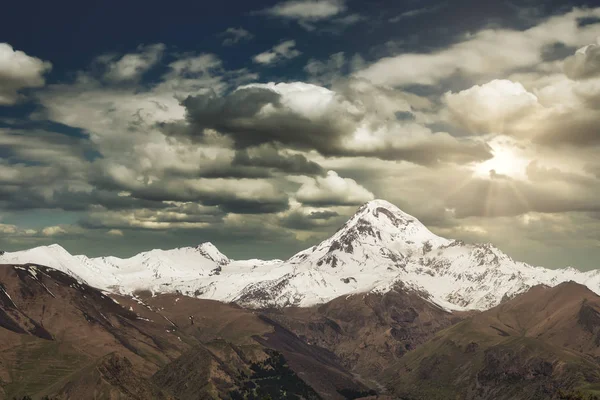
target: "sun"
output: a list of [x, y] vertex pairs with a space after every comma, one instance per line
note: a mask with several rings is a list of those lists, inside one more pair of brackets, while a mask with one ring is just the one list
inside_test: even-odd
[[519, 147], [516, 143], [506, 139], [493, 139], [489, 144], [492, 149], [493, 157], [483, 162], [473, 165], [474, 174], [479, 177], [489, 177], [494, 174], [506, 176], [515, 179], [525, 179], [527, 166], [530, 162], [524, 153], [523, 149]]

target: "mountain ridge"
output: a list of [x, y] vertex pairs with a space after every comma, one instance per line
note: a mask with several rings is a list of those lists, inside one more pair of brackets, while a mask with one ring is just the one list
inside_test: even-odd
[[327, 302], [339, 296], [373, 292], [385, 293], [398, 284], [418, 293], [424, 298], [448, 310], [488, 309], [538, 284], [553, 286], [571, 280], [585, 285], [596, 293], [600, 293], [600, 271], [581, 272], [572, 268], [551, 270], [516, 261], [491, 244], [470, 244], [437, 236], [417, 219], [384, 200], [374, 200], [365, 204], [331, 237], [284, 260], [232, 260], [222, 253], [210, 241], [194, 247], [185, 247], [167, 250], [156, 249], [140, 253], [129, 258], [73, 256], [58, 244], [0, 255], [0, 263], [47, 265], [80, 279], [90, 285], [112, 293], [131, 294], [142, 289], [156, 293], [181, 293], [196, 297], [236, 303], [253, 308], [296, 306], [310, 306]]

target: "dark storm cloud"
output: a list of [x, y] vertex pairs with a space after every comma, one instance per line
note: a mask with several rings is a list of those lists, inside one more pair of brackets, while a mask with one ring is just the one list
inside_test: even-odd
[[190, 203], [180, 206], [166, 206], [161, 210], [156, 210], [140, 208], [130, 210], [126, 210], [102, 212], [93, 212], [81, 218], [78, 222], [79, 226], [90, 229], [168, 229], [180, 227], [185, 227], [186, 225], [195, 226], [199, 224], [217, 224], [221, 223], [225, 213], [217, 207], [208, 207]]
[[258, 167], [272, 169], [293, 175], [320, 175], [324, 174], [323, 168], [315, 162], [308, 160], [303, 154], [282, 154], [277, 148], [270, 146], [261, 146], [257, 148], [238, 150], [232, 162], [232, 166], [251, 167]]
[[287, 196], [283, 196], [273, 199], [258, 200], [229, 197], [215, 195], [208, 199], [203, 200], [204, 204], [217, 206], [225, 212], [237, 214], [268, 214], [280, 212], [287, 210], [289, 207], [289, 200]]
[[[243, 148], [269, 143], [278, 143], [300, 149], [316, 149], [326, 154], [334, 153], [341, 145], [340, 141], [346, 131], [352, 128], [352, 121], [345, 121], [348, 117], [342, 116], [337, 120], [330, 118], [322, 118], [318, 120], [312, 120], [283, 105], [281, 101], [281, 94], [267, 88], [255, 87], [250, 87], [237, 90], [226, 96], [218, 96], [212, 93], [189, 97], [181, 103], [186, 107], [188, 117], [191, 127], [186, 133], [193, 139], [202, 139], [205, 129], [214, 129], [233, 138], [237, 146]], [[276, 111], [266, 116], [259, 116], [259, 112], [268, 105]]]
[[141, 208], [159, 209], [167, 206], [163, 202], [134, 198], [127, 196], [120, 196], [115, 192], [101, 190], [95, 189], [88, 192], [71, 190], [67, 188], [62, 188], [53, 190], [48, 194], [48, 190], [44, 190], [36, 187], [22, 187], [14, 185], [2, 185], [0, 188], [0, 201], [5, 209], [16, 210], [51, 209], [58, 209], [66, 211], [83, 211], [92, 209], [96, 206], [100, 206], [109, 210], [119, 210]]
[[78, 137], [63, 133], [48, 131], [40, 129], [0, 128], [0, 154], [4, 160], [8, 160], [12, 163], [22, 163], [26, 165], [43, 165], [71, 167], [79, 168], [80, 164], [87, 161], [86, 159], [94, 150], [93, 146], [87, 137]]
[[339, 216], [338, 212], [327, 210], [323, 211], [314, 211], [310, 213], [307, 217], [310, 219], [322, 220], [326, 220], [335, 217]]
[[300, 211], [296, 211], [292, 212], [280, 220], [282, 225], [288, 228], [296, 230], [308, 230], [331, 229], [337, 226], [341, 225], [346, 216], [340, 216], [337, 212], [326, 210], [322, 211], [314, 211], [308, 214], [306, 214]]
[[[246, 196], [241, 185], [238, 192], [232, 188], [237, 185], [235, 180], [231, 180], [228, 188], [220, 188], [218, 184], [211, 187], [202, 187], [202, 184], [191, 186], [185, 182], [172, 181], [166, 184], [152, 184], [130, 190], [132, 197], [149, 201], [165, 201], [198, 202], [204, 205], [217, 206], [225, 212], [240, 214], [258, 214], [273, 213], [287, 210], [289, 206], [289, 198], [284, 192], [258, 193]], [[246, 184], [253, 184], [247, 180]]]
[[[272, 174], [268, 168], [264, 168], [231, 164], [226, 166], [221, 166], [213, 169], [201, 171], [200, 173], [194, 174], [192, 176], [203, 178], [253, 178], [257, 179], [262, 178], [268, 178], [272, 176]], [[174, 175], [185, 176], [190, 176], [190, 174], [175, 173]]]
[[[411, 122], [401, 124], [393, 114], [393, 122], [376, 115], [378, 92], [361, 99], [362, 92], [340, 87], [341, 94], [329, 93], [325, 96], [332, 96], [317, 114], [309, 115], [284, 103], [282, 94], [265, 87], [245, 87], [224, 96], [209, 93], [187, 98], [183, 103], [187, 110], [188, 127], [163, 125], [165, 135], [188, 138], [202, 143], [208, 130], [215, 130], [233, 139], [237, 148], [241, 149], [268, 144], [302, 150], [315, 150], [326, 156], [355, 156], [376, 157], [389, 160], [405, 160], [419, 164], [430, 165], [448, 162], [459, 163], [483, 160], [491, 157], [490, 149], [485, 143], [456, 138], [444, 133], [431, 134], [426, 128]], [[368, 129], [372, 138], [369, 147], [353, 143], [355, 132], [359, 129]], [[323, 93], [310, 86], [316, 101], [323, 101]], [[394, 132], [386, 137], [378, 137], [375, 132], [380, 130]], [[418, 135], [412, 134], [417, 129]]]

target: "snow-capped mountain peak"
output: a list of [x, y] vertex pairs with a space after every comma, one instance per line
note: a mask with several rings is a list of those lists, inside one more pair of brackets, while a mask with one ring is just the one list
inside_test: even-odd
[[356, 214], [339, 230], [348, 232], [352, 230], [359, 233], [364, 233], [360, 237], [364, 238], [366, 234], [378, 239], [383, 244], [389, 245], [393, 242], [403, 242], [409, 244], [414, 244], [421, 245], [427, 242], [438, 245], [446, 244], [448, 241], [434, 234], [416, 218], [405, 212], [387, 201], [378, 199], [369, 202], [360, 207]]
[[195, 248], [206, 258], [215, 262], [220, 265], [224, 265], [229, 263], [230, 259], [218, 250], [216, 246], [215, 246], [210, 242], [204, 242]]
[[392, 204], [384, 200], [374, 200], [365, 204], [330, 238], [325, 240], [312, 248], [299, 253], [290, 259], [291, 262], [300, 264], [325, 265], [335, 268], [341, 265], [358, 266], [366, 266], [367, 264], [380, 265], [388, 264], [388, 259], [400, 264], [407, 255], [450, 244], [449, 241], [434, 234], [414, 217], [404, 212]]

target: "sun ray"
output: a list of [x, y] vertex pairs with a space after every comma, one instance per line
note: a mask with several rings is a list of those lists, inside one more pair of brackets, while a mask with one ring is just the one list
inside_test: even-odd
[[496, 187], [497, 183], [493, 180], [491, 180], [487, 182], [487, 189], [484, 201], [484, 217], [485, 215], [487, 217], [493, 215], [489, 212], [492, 207], [492, 202], [496, 199], [494, 195], [496, 191]]

